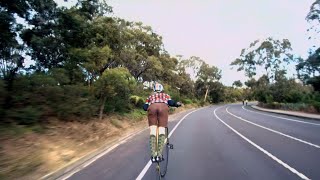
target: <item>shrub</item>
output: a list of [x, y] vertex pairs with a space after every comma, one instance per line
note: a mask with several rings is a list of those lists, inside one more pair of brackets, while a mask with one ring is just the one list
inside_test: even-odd
[[23, 125], [32, 125], [38, 123], [40, 119], [42, 113], [36, 108], [29, 106], [27, 106], [27, 107], [19, 109], [15, 109], [8, 112], [8, 118], [15, 120], [18, 124]]
[[130, 96], [130, 103], [131, 103], [136, 107], [141, 108], [143, 106], [144, 102], [143, 98], [139, 97], [140, 96], [132, 95], [134, 96]]
[[1, 78], [0, 81], [0, 117], [3, 117], [4, 115], [4, 111], [3, 106], [5, 103], [6, 93], [5, 84], [3, 80]]
[[183, 99], [182, 102], [184, 104], [192, 104], [194, 102], [190, 99]]
[[315, 108], [318, 113], [320, 113], [320, 102], [316, 101], [312, 102], [311, 105]]
[[266, 103], [270, 104], [268, 103], [273, 103], [274, 98], [273, 97], [272, 95], [265, 95], [265, 96]]
[[199, 104], [201, 106], [205, 106], [206, 102], [203, 100], [201, 100]]
[[134, 79], [126, 68], [113, 68], [115, 69], [110, 69], [104, 72], [100, 78], [94, 83], [94, 91], [97, 99], [99, 100], [101, 110], [103, 107], [105, 111], [110, 112], [122, 112], [130, 110], [130, 98], [131, 90], [136, 84]]

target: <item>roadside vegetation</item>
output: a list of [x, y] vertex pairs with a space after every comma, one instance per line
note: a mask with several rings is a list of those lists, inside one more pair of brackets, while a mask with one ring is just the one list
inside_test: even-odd
[[[320, 48], [318, 44], [316, 44], [309, 49], [309, 57], [305, 59], [302, 58], [298, 55], [292, 53], [291, 42], [287, 39], [275, 39], [272, 37], [264, 39], [260, 39], [253, 42], [246, 48], [242, 49], [240, 56], [231, 63], [231, 67], [236, 67], [238, 71], [244, 71], [249, 80], [245, 81], [246, 89], [245, 98], [251, 100], [257, 100], [260, 106], [268, 108], [288, 110], [309, 112], [310, 113], [320, 113]], [[320, 0], [316, 0], [311, 6], [309, 12], [306, 16], [306, 20], [310, 23], [310, 29], [305, 30], [313, 34], [308, 39], [317, 39], [319, 31], [320, 14], [318, 8], [320, 4]], [[289, 74], [290, 66], [295, 66], [295, 75]]]
[[[60, 7], [52, 0], [35, 1], [31, 0], [1, 0], [0, 5], [0, 155], [0, 179], [7, 178], [27, 177], [30, 172], [46, 173], [74, 160], [109, 141], [122, 132], [132, 132], [132, 127], [144, 127], [146, 114], [141, 107], [150, 93], [150, 82], [157, 81], [164, 84], [166, 92], [175, 100], [183, 102], [185, 109], [203, 106], [210, 103], [237, 102], [245, 100], [258, 100], [263, 107], [278, 108], [320, 113], [320, 104], [319, 49], [311, 52], [309, 58], [303, 59], [292, 53], [290, 41], [286, 39], [280, 40], [270, 38], [255, 41], [247, 48], [242, 50], [241, 55], [231, 65], [246, 73], [249, 80], [243, 83], [237, 79], [231, 87], [221, 84], [221, 70], [214, 65], [207, 64], [205, 60], [195, 56], [189, 57], [171, 55], [165, 50], [161, 35], [155, 33], [151, 27], [139, 22], [133, 22], [111, 16], [112, 8], [105, 1], [91, 0], [79, 0], [72, 8]], [[316, 1], [312, 6], [306, 20], [319, 22], [319, 13], [315, 8], [320, 2]], [[299, 81], [294, 77], [288, 77], [286, 65], [296, 63]], [[264, 75], [255, 79], [258, 70]], [[174, 113], [175, 109], [171, 107], [170, 112]]]

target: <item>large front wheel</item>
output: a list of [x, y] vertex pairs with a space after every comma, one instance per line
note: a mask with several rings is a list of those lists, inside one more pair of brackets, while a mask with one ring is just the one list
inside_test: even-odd
[[164, 177], [166, 175], [168, 163], [169, 157], [169, 150], [172, 145], [170, 145], [168, 135], [168, 127], [166, 127], [166, 138], [165, 145], [163, 151], [163, 158], [161, 162], [160, 163], [160, 167], [161, 177]]

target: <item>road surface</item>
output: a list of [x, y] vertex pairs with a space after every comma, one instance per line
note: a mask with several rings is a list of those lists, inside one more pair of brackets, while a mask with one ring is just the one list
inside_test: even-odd
[[[169, 127], [172, 133], [170, 140], [174, 147], [170, 152], [168, 171], [165, 179], [172, 180], [230, 179], [245, 180], [277, 179], [281, 180], [292, 179], [320, 179], [320, 121], [293, 117], [257, 111], [248, 106], [238, 104], [213, 106], [199, 109], [175, 120], [169, 123]], [[149, 132], [145, 130], [85, 167], [81, 167], [66, 175], [61, 179], [78, 180], [109, 180], [155, 179], [155, 168], [149, 161], [149, 151], [148, 144]]]

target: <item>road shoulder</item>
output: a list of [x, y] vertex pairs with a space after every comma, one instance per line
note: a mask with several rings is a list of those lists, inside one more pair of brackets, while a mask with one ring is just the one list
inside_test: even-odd
[[[84, 156], [75, 162], [70, 163], [63, 167], [57, 170], [42, 177], [41, 179], [50, 180], [56, 179], [60, 179], [67, 176], [74, 171], [81, 167], [86, 166], [86, 164], [90, 163], [103, 156], [119, 145], [120, 145], [140, 133], [148, 129], [149, 128], [146, 127], [139, 129], [132, 133], [128, 135], [126, 135], [104, 145], [100, 148], [93, 151]], [[177, 120], [184, 116], [186, 114], [194, 110], [196, 108], [191, 108], [193, 109], [188, 109], [180, 112], [169, 115], [169, 121], [172, 121]]]

